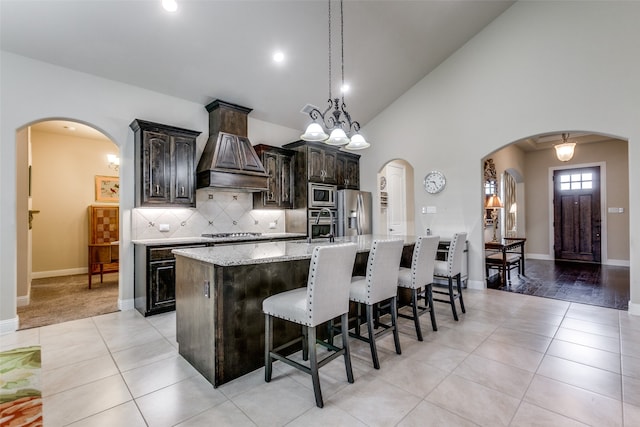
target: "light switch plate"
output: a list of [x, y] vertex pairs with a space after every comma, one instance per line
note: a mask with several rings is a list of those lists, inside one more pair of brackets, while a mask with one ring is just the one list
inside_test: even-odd
[[426, 211], [426, 213], [431, 214], [436, 214], [437, 212], [436, 206], [427, 206]]

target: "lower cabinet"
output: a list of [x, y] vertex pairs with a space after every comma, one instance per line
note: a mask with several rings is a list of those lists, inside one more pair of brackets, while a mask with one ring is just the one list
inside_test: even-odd
[[175, 257], [171, 251], [177, 248], [186, 248], [205, 247], [205, 244], [196, 245], [192, 244], [185, 245], [157, 246], [150, 246], [136, 245], [134, 254], [135, 258], [135, 281], [134, 285], [135, 299], [135, 308], [141, 313], [146, 316], [175, 310]]

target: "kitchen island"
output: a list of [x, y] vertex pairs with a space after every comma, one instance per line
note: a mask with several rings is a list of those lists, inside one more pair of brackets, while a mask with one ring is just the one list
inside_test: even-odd
[[[332, 244], [325, 240], [308, 243], [304, 240], [296, 241], [241, 244], [231, 246], [179, 249], [172, 251], [176, 257], [176, 328], [180, 354], [211, 382], [216, 387], [264, 366], [264, 316], [262, 312], [262, 300], [277, 293], [306, 286], [310, 257], [315, 246]], [[353, 274], [364, 275], [372, 240], [390, 238], [386, 236], [364, 235], [336, 238], [336, 243], [353, 242], [358, 245]], [[274, 325], [275, 347], [300, 335], [299, 326], [276, 319]], [[400, 236], [405, 242], [402, 265], [410, 265], [415, 236]]]

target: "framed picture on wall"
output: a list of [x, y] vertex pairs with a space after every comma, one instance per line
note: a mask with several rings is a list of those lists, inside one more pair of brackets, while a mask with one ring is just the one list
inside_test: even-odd
[[95, 176], [95, 185], [96, 201], [101, 202], [119, 202], [119, 177], [107, 176]]

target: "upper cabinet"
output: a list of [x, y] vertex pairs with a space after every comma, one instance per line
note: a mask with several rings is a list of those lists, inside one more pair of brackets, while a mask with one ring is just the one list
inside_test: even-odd
[[336, 163], [336, 169], [337, 185], [338, 189], [354, 189], [359, 190], [359, 155], [345, 152], [338, 152]]
[[200, 132], [165, 125], [136, 119], [130, 124], [135, 136], [135, 155], [136, 193], [135, 206], [140, 207], [169, 207], [173, 206], [188, 207], [195, 207], [195, 196], [196, 192], [195, 179], [195, 169], [196, 139]]
[[308, 183], [313, 182], [336, 185], [337, 189], [359, 189], [359, 161], [360, 155], [340, 150], [338, 146], [331, 146], [321, 142], [309, 142], [300, 140], [284, 145], [283, 148], [295, 151], [295, 191], [294, 208], [307, 208]]
[[337, 152], [335, 149], [321, 146], [313, 146], [309, 145], [307, 148], [308, 152], [307, 153], [308, 158], [307, 162], [308, 172], [308, 182], [316, 182], [330, 184], [337, 184], [336, 166], [337, 156]]
[[254, 193], [253, 198], [253, 205], [254, 209], [274, 208], [279, 209], [289, 209], [293, 207], [294, 182], [294, 151], [284, 149], [262, 144], [253, 147], [260, 158], [268, 176], [267, 181], [268, 190], [262, 192]]

